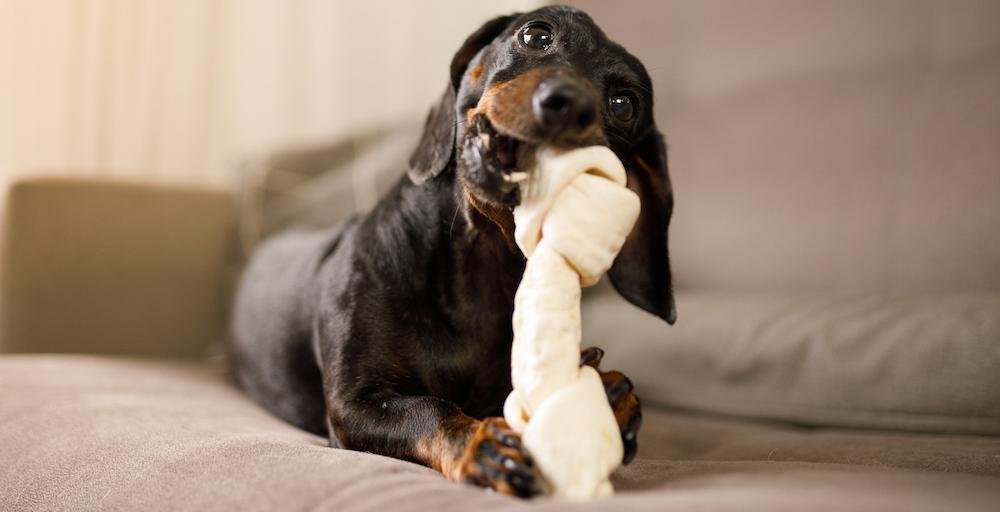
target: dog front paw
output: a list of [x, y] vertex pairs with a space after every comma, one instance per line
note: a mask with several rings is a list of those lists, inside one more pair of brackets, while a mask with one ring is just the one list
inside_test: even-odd
[[525, 498], [541, 494], [541, 478], [534, 466], [534, 462], [523, 446], [520, 438], [507, 424], [503, 418], [497, 417], [484, 419], [468, 442], [458, 465], [458, 480], [495, 490], [496, 492]]
[[630, 379], [620, 372], [612, 370], [607, 372], [600, 372], [607, 396], [620, 430], [624, 449], [623, 464], [629, 464], [634, 458], [637, 452], [637, 437], [642, 421], [641, 405], [638, 397], [634, 392], [634, 387]]
[[610, 404], [620, 429], [624, 449], [623, 464], [628, 464], [633, 460], [637, 452], [637, 435], [642, 422], [641, 404], [638, 397], [634, 392], [634, 386], [628, 377], [618, 371], [601, 372], [599, 367], [604, 355], [603, 349], [595, 347], [590, 347], [581, 351], [580, 366], [589, 365], [599, 372]]

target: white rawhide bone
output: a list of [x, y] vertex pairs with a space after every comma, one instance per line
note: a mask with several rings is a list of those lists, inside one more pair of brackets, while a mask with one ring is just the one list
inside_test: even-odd
[[600, 145], [563, 152], [542, 148], [535, 157], [535, 167], [521, 183], [521, 202], [514, 212], [516, 241], [529, 260], [516, 295], [513, 321], [512, 380], [514, 389], [504, 405], [505, 420], [519, 433], [555, 496], [579, 500], [609, 495], [614, 491], [607, 476], [622, 462], [623, 450], [619, 429], [597, 372], [589, 366], [580, 367], [580, 287], [595, 284], [611, 265], [635, 222], [640, 208], [639, 198], [625, 186], [627, 174], [613, 151]]

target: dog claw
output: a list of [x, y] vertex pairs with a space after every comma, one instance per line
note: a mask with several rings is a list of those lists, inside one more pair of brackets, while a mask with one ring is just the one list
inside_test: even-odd
[[604, 351], [597, 347], [589, 347], [581, 352], [580, 366], [588, 365], [596, 369], [598, 368], [604, 355]]
[[521, 448], [521, 444], [520, 440], [517, 436], [509, 434], [502, 433], [497, 435], [497, 439], [502, 445], [513, 448]]
[[622, 431], [623, 447], [624, 449], [623, 464], [627, 465], [635, 458], [637, 451], [637, 434], [642, 422], [641, 410], [631, 417], [627, 425]]

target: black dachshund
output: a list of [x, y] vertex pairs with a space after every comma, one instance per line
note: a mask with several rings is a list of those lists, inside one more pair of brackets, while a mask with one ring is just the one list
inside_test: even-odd
[[[511, 390], [510, 371], [513, 298], [526, 262], [514, 242], [512, 209], [518, 202], [517, 190], [505, 177], [518, 168], [518, 151], [544, 144], [568, 147], [599, 144], [609, 146], [627, 167], [628, 187], [641, 197], [641, 215], [609, 273], [612, 284], [629, 302], [672, 323], [676, 319], [666, 243], [672, 200], [663, 140], [653, 121], [651, 80], [640, 61], [606, 37], [587, 14], [569, 7], [545, 7], [533, 12], [495, 18], [470, 36], [452, 59], [449, 86], [429, 114], [421, 141], [411, 158], [408, 174], [368, 213], [327, 231], [281, 235], [260, 246], [246, 271], [236, 299], [230, 346], [238, 382], [259, 402], [280, 417], [306, 430], [327, 435], [332, 446], [376, 453], [432, 466], [454, 481], [464, 481], [525, 497], [539, 492], [540, 482], [529, 455], [500, 416], [503, 402]], [[602, 374], [626, 447], [625, 463], [634, 457], [641, 412], [630, 382], [619, 371]], [[582, 352], [581, 363], [597, 367], [603, 352], [590, 348]]]

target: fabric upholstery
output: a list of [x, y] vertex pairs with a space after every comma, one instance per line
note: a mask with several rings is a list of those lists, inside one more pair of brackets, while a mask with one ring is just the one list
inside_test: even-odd
[[624, 371], [637, 385], [645, 402], [753, 417], [778, 419], [812, 425], [1000, 435], [1000, 292], [897, 294], [838, 294], [712, 291], [687, 291], [676, 294], [680, 320], [673, 327], [629, 304], [609, 290], [601, 290], [583, 304], [584, 343], [605, 347], [607, 363]]
[[676, 202], [670, 244], [676, 284], [681, 287], [756, 290], [828, 290], [848, 292], [965, 290], [1000, 290], [1000, 103], [996, 100], [1000, 80], [1000, 3], [980, 0], [881, 0], [870, 2], [761, 0], [745, 1], [644, 0], [623, 7], [613, 2], [585, 0], [574, 3], [589, 11], [606, 32], [636, 54], [650, 71], [657, 94], [656, 115], [666, 136]]
[[83, 356], [9, 355], [0, 358], [0, 510], [331, 510], [456, 511], [479, 510], [651, 510], [882, 511], [993, 510], [1000, 499], [1000, 439], [801, 429], [773, 424], [734, 421], [647, 409], [637, 461], [613, 476], [619, 492], [613, 499], [576, 505], [553, 501], [525, 502], [450, 483], [431, 470], [418, 465], [374, 455], [327, 448], [325, 440], [296, 429], [269, 415], [232, 387], [219, 371], [201, 365]]
[[220, 191], [187, 189], [70, 178], [36, 177], [0, 184], [0, 258], [0, 352], [73, 352], [176, 356], [203, 356], [209, 343], [220, 339], [228, 296], [225, 283], [231, 278], [233, 213], [229, 194]]
[[586, 340], [607, 349], [608, 357], [638, 381], [647, 399], [695, 409], [782, 419], [810, 424], [1000, 434], [1000, 142], [1000, 3], [979, 0], [745, 1], [638, 0], [625, 7], [610, 2], [576, 0], [610, 35], [636, 54], [650, 71], [656, 91], [656, 117], [667, 141], [676, 204], [670, 230], [670, 253], [678, 299], [678, 321], [672, 329], [614, 300], [603, 301], [583, 314], [592, 329]]

